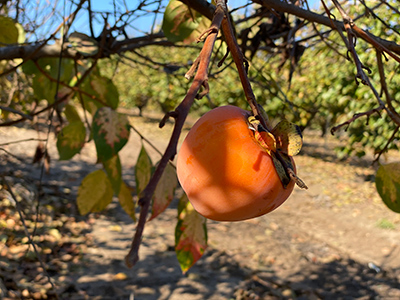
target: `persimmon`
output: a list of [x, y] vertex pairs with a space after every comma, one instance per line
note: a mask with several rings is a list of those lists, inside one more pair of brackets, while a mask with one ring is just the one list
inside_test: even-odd
[[[250, 112], [234, 106], [222, 106], [209, 111], [199, 119], [191, 129], [184, 140], [179, 152], [177, 160], [177, 172], [179, 181], [189, 200], [198, 212], [207, 218], [218, 221], [238, 221], [257, 217], [272, 211], [281, 205], [291, 194], [295, 184], [294, 180], [289, 180], [285, 188], [274, 164], [274, 157], [260, 143], [255, 137], [254, 132], [248, 122]], [[287, 156], [295, 174], [296, 170], [292, 157]]]

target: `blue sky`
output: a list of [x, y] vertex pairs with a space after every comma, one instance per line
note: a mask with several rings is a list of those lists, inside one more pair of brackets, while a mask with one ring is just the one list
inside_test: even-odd
[[[142, 35], [141, 31], [149, 31], [153, 23], [154, 14], [147, 14], [143, 12], [140, 17], [132, 21], [131, 23], [134, 28], [129, 28], [127, 34], [132, 37]], [[89, 32], [89, 25], [87, 21], [87, 14], [81, 14], [78, 15], [77, 19], [72, 29], [76, 31], [82, 32], [88, 34]], [[108, 0], [104, 1], [92, 1], [92, 11], [107, 11], [112, 12], [114, 9], [112, 0]], [[227, 5], [231, 8], [237, 7], [242, 5], [246, 2], [242, 0], [229, 0]], [[103, 20], [101, 19], [94, 23], [94, 27], [95, 35], [98, 35], [100, 33]], [[126, 1], [129, 9], [135, 9], [139, 1]], [[309, 3], [312, 8], [316, 8], [319, 4], [319, 0], [309, 0]], [[156, 21], [159, 25], [162, 20], [162, 14], [159, 14]], [[116, 21], [111, 14], [109, 18], [111, 25]]]

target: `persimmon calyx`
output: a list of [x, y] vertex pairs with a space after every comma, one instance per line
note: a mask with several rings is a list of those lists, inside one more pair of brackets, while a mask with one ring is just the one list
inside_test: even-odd
[[296, 155], [300, 152], [303, 142], [303, 140], [300, 128], [296, 125], [286, 120], [283, 120], [276, 125], [272, 131], [267, 130], [255, 116], [249, 116], [247, 120], [250, 128], [254, 132], [254, 136], [256, 140], [265, 151], [271, 156], [276, 170], [285, 189], [292, 179], [301, 189], [308, 189], [307, 185], [295, 174], [293, 165], [290, 157]]
[[251, 116], [248, 118], [249, 128], [254, 131], [255, 137], [257, 141], [268, 154], [272, 153], [271, 152], [271, 151], [275, 152], [276, 150], [276, 141], [274, 135], [262, 126], [261, 122], [254, 117], [255, 116]]

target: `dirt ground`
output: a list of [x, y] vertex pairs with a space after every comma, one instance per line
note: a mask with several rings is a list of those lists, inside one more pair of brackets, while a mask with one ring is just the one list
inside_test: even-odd
[[[3, 145], [11, 141], [38, 138], [37, 131], [21, 127], [0, 128], [0, 175], [19, 192], [29, 230], [33, 233], [37, 207], [40, 211], [34, 238], [47, 273], [43, 269], [29, 244], [14, 203], [3, 194], [0, 215], [0, 299], [56, 299], [57, 295], [61, 299], [133, 299], [148, 300], [163, 299], [178, 300], [261, 299], [400, 299], [400, 216], [388, 210], [377, 195], [374, 184], [374, 171], [368, 159], [338, 161], [332, 149], [339, 143], [330, 137], [324, 139], [305, 131], [304, 148], [296, 160], [299, 176], [310, 186], [308, 191], [296, 189], [290, 198], [276, 211], [253, 220], [232, 223], [208, 222], [208, 248], [205, 254], [188, 273], [182, 274], [174, 252], [174, 233], [176, 222], [176, 201], [159, 217], [146, 225], [138, 264], [129, 270], [124, 263], [136, 225], [114, 201], [104, 213], [79, 216], [75, 203], [76, 192], [82, 178], [93, 170], [97, 169], [94, 144], [90, 143], [72, 161], [58, 161], [53, 134], [50, 134], [49, 152], [52, 158], [50, 172], [42, 174], [37, 164], [31, 165], [37, 141]], [[157, 127], [158, 118], [146, 118], [132, 117], [132, 124], [160, 150], [165, 149], [172, 127], [169, 123], [163, 130]], [[140, 138], [132, 131], [132, 137], [121, 153], [125, 181], [134, 186], [133, 167], [140, 149]], [[154, 164], [160, 156], [145, 143]], [[36, 186], [42, 175], [42, 188], [38, 190]], [[47, 275], [52, 279], [55, 289], [50, 286]], [[45, 138], [46, 134], [41, 131], [39, 138]]]

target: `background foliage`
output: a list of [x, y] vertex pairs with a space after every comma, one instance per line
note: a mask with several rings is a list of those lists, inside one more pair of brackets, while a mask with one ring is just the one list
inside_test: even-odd
[[[205, 1], [137, 1], [129, 6], [123, 1], [114, 1], [112, 8], [97, 10], [92, 8], [93, 2], [83, 0], [77, 3], [72, 1], [54, 2], [50, 8], [44, 0], [34, 9], [29, 2], [2, 1], [0, 5], [0, 96], [0, 126], [11, 126], [24, 121], [36, 127], [35, 118], [46, 113], [52, 125], [48, 128], [57, 136], [57, 147], [60, 160], [69, 160], [79, 153], [88, 142], [94, 142], [102, 169], [89, 174], [82, 182], [77, 199], [78, 208], [82, 214], [101, 211], [116, 197], [132, 219], [136, 219], [136, 195], [140, 196], [152, 176], [156, 162], [152, 162], [143, 146], [136, 165], [136, 187], [127, 187], [122, 175], [123, 167], [118, 154], [128, 141], [132, 126], [120, 108], [136, 109], [138, 114], [148, 111], [170, 112], [182, 101], [191, 82], [183, 76], [193, 64], [202, 46], [196, 39], [209, 27], [211, 4]], [[356, 79], [356, 65], [339, 33], [323, 24], [293, 15], [284, 10], [271, 9], [261, 1], [246, 1], [233, 9], [231, 14], [239, 44], [249, 64], [248, 73], [258, 100], [274, 122], [285, 118], [296, 123], [304, 130], [318, 130], [323, 135], [328, 134], [334, 126], [345, 123], [358, 113], [366, 114], [336, 128], [335, 136], [348, 142], [337, 151], [339, 156], [375, 154], [379, 158], [382, 153], [392, 149], [399, 150], [399, 125], [379, 104], [371, 89]], [[232, 59], [227, 53], [227, 46], [221, 34], [215, 47], [209, 69], [209, 94], [193, 105], [192, 112], [200, 115], [213, 107], [229, 104], [249, 108]], [[399, 11], [395, 8], [396, 1], [347, 1], [342, 6], [359, 26], [383, 40], [399, 43]], [[201, 256], [206, 246], [207, 234], [203, 219], [198, 216], [183, 197], [178, 208], [179, 216], [176, 229], [176, 247], [178, 257], [184, 272]], [[376, 52], [370, 44], [358, 37], [356, 47], [360, 61], [369, 72], [371, 83], [378, 85], [382, 96], [386, 90], [392, 98], [390, 104], [395, 114], [399, 115], [400, 79], [398, 75], [398, 63], [386, 54], [383, 59], [386, 89], [382, 82]], [[394, 166], [378, 170], [378, 191], [390, 209], [399, 212], [399, 178]], [[174, 197], [176, 184], [172, 167], [159, 183], [152, 205], [154, 218], [167, 207]], [[310, 10], [306, 1], [285, 4], [302, 9], [305, 17]], [[329, 9], [340, 20], [340, 15], [331, 2], [329, 8], [318, 10], [326, 16]], [[46, 150], [38, 147], [38, 161], [46, 156]]]

